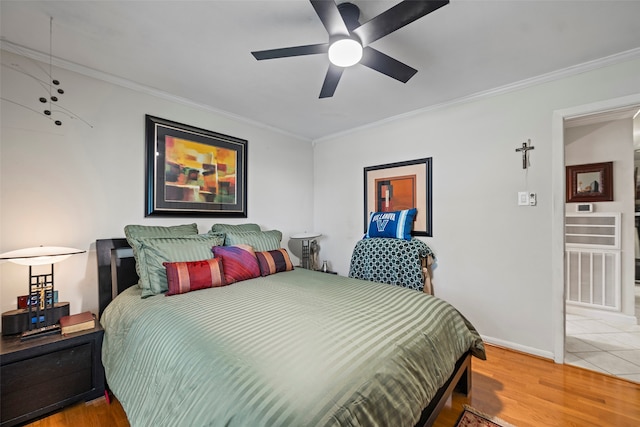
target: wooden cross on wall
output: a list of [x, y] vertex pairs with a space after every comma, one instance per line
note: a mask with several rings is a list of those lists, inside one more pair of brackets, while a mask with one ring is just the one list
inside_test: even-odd
[[527, 169], [529, 165], [528, 151], [534, 149], [535, 147], [530, 145], [531, 142], [529, 138], [526, 142], [522, 143], [522, 147], [515, 150], [517, 152], [522, 152], [523, 169]]

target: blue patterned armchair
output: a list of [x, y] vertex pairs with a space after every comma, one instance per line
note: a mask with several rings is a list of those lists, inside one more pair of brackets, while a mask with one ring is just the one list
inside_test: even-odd
[[431, 265], [435, 257], [431, 249], [423, 242], [415, 238], [408, 240], [392, 238], [366, 238], [357, 242], [352, 254], [350, 268], [349, 277], [406, 287], [427, 293], [433, 294], [431, 279]]

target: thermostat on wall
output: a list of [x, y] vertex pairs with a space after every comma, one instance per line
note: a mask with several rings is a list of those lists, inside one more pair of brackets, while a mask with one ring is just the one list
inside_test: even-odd
[[593, 204], [589, 203], [578, 203], [576, 206], [576, 211], [579, 212], [585, 213], [589, 213], [593, 212]]

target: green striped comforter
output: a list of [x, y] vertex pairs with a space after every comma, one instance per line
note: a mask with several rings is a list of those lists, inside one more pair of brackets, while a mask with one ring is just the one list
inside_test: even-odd
[[106, 309], [101, 320], [105, 333], [102, 358], [109, 386], [124, 408], [132, 426], [414, 426], [423, 408], [453, 371], [455, 361], [470, 348], [477, 357], [484, 358], [484, 348], [478, 333], [453, 307], [441, 300], [414, 290], [299, 269], [292, 271], [181, 295], [140, 299], [140, 288], [131, 288], [119, 295]]

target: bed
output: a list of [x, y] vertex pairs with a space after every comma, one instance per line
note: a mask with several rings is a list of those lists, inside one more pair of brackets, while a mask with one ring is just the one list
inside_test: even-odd
[[482, 340], [472, 325], [450, 305], [430, 295], [406, 288], [296, 268], [288, 271], [179, 295], [142, 298], [131, 250], [125, 238], [97, 240], [100, 321], [104, 328], [103, 363], [109, 389], [120, 401], [132, 426], [161, 425], [288, 426], [427, 426], [432, 424], [454, 389], [467, 394], [471, 386], [471, 357], [485, 358]]

